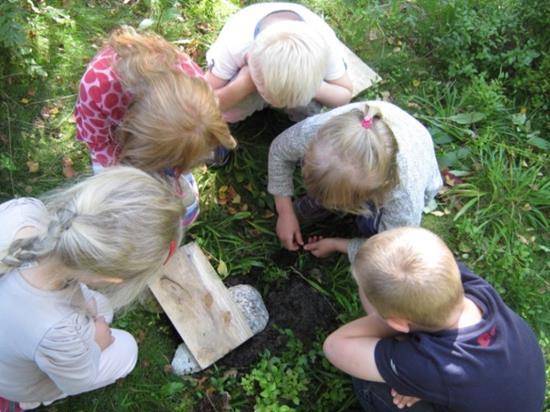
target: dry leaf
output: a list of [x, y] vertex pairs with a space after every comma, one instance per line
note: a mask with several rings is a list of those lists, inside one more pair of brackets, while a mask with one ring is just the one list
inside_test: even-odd
[[221, 258], [217, 267], [217, 272], [220, 276], [225, 277], [228, 275], [228, 269], [226, 264]]
[[241, 202], [241, 198], [239, 194], [236, 194], [233, 198], [231, 202], [234, 204], [240, 204]]
[[227, 210], [229, 215], [235, 215], [237, 212], [237, 210], [233, 207], [228, 207]]
[[75, 174], [75, 172], [73, 168], [73, 161], [67, 156], [63, 158], [63, 175], [67, 178], [72, 178]]
[[267, 209], [262, 216], [264, 218], [270, 218], [274, 216], [275, 215], [271, 210]]
[[20, 99], [20, 102], [25, 105], [29, 103], [29, 99], [25, 98], [21, 98], [23, 99]]
[[458, 184], [464, 183], [464, 181], [453, 173], [447, 169], [446, 169], [442, 171], [442, 174], [445, 182], [448, 186], [453, 187]]
[[34, 173], [38, 172], [40, 167], [38, 162], [37, 162], [30, 160], [26, 162], [28, 169], [30, 173]]
[[370, 30], [368, 36], [369, 41], [373, 41], [378, 39], [378, 34], [376, 30]]
[[228, 369], [228, 370], [224, 372], [223, 377], [226, 378], [235, 378], [238, 376], [238, 372], [236, 368], [235, 370], [234, 368], [232, 369]]
[[440, 217], [441, 217], [445, 215], [446, 214], [442, 211], [438, 210], [435, 210], [433, 211], [429, 213], [435, 216]]

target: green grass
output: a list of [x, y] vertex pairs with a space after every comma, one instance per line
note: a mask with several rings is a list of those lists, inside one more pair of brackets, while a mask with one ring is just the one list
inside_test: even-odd
[[[550, 353], [549, 310], [548, 163], [547, 118], [548, 70], [548, 2], [516, 0], [478, 2], [449, 0], [385, 1], [307, 0], [303, 3], [325, 17], [345, 43], [378, 72], [385, 80], [363, 94], [364, 99], [387, 96], [417, 117], [432, 131], [440, 165], [464, 180], [439, 197], [437, 213], [425, 216], [423, 225], [443, 236], [457, 256], [494, 285], [508, 304], [533, 326], [548, 360]], [[0, 64], [0, 201], [17, 196], [37, 196], [56, 186], [72, 182], [63, 175], [63, 160], [70, 159], [77, 174], [90, 174], [87, 151], [74, 137], [72, 114], [78, 83], [86, 63], [117, 24], [145, 25], [184, 47], [202, 65], [205, 52], [229, 15], [242, 4], [233, 0], [156, 0], [140, 1], [90, 0], [26, 2], [14, 0], [1, 3], [0, 29], [0, 50], [5, 58]], [[349, 378], [332, 368], [321, 354], [322, 335], [308, 351], [293, 337], [284, 353], [275, 356], [267, 354], [247, 372], [214, 367], [199, 375], [183, 378], [171, 374], [167, 367], [180, 340], [166, 317], [139, 305], [116, 321], [116, 325], [128, 330], [140, 339], [140, 358], [136, 370], [124, 380], [108, 388], [62, 400], [43, 410], [56, 411], [187, 411], [214, 404], [221, 397], [232, 410], [261, 410], [274, 410], [339, 411], [355, 405]], [[263, 294], [276, 282], [283, 285], [290, 270], [330, 300], [342, 323], [361, 315], [361, 308], [345, 257], [318, 260], [302, 253], [291, 270], [278, 267], [270, 258], [279, 247], [274, 231], [273, 199], [266, 192], [266, 166], [269, 143], [288, 124], [279, 113], [258, 115], [233, 130], [240, 144], [232, 161], [220, 170], [195, 170], [201, 191], [201, 219], [188, 231], [188, 240], [196, 240], [223, 278], [261, 272]], [[285, 376], [298, 378], [304, 385], [286, 386]], [[275, 388], [268, 385], [270, 379], [278, 383]]]

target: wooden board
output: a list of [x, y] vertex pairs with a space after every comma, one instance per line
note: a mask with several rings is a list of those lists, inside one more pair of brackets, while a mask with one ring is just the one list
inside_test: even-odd
[[189, 243], [179, 249], [170, 259], [164, 269], [162, 275], [149, 285], [153, 293], [200, 366], [204, 369], [251, 337], [253, 334], [245, 319], [236, 305], [231, 298], [228, 291], [206, 257], [195, 243]]
[[373, 84], [380, 81], [381, 77], [374, 71], [344, 44], [345, 43], [339, 42], [342, 49], [342, 53], [347, 66], [347, 71], [353, 85], [353, 97], [357, 96], [360, 93], [368, 88]]

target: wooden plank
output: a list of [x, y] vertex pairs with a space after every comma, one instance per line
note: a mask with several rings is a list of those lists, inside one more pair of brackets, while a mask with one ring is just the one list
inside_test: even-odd
[[353, 97], [357, 96], [360, 93], [368, 88], [375, 83], [380, 81], [381, 77], [365, 63], [352, 51], [347, 47], [344, 43], [340, 42], [342, 50], [341, 51], [344, 57], [344, 61], [346, 62], [348, 74], [352, 82], [353, 88]]
[[232, 300], [228, 291], [206, 257], [195, 243], [189, 243], [179, 249], [171, 258], [164, 269], [162, 275], [149, 285], [153, 293], [200, 366], [206, 368], [233, 349], [241, 344], [253, 335], [251, 330], [236, 304]]

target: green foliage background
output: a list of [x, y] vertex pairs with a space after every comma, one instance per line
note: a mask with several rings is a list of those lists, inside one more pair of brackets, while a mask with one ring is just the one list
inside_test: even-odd
[[[548, 359], [549, 349], [549, 278], [548, 207], [549, 203], [548, 154], [549, 39], [550, 3], [542, 0], [418, 0], [414, 1], [306, 0], [302, 2], [325, 17], [342, 40], [385, 79], [359, 98], [389, 98], [419, 118], [432, 132], [441, 168], [450, 171], [452, 187], [438, 197], [436, 211], [426, 215], [422, 224], [443, 236], [457, 255], [493, 284], [509, 305], [532, 324]], [[90, 174], [86, 149], [74, 140], [73, 108], [80, 76], [108, 33], [120, 23], [158, 32], [183, 47], [198, 62], [204, 65], [204, 54], [228, 16], [244, 3], [219, 0], [3, 0], [0, 9], [0, 201], [17, 196], [37, 196], [54, 187], [71, 182], [63, 176], [63, 164], [69, 160], [78, 174]], [[138, 306], [117, 320], [117, 326], [130, 330], [140, 339], [140, 361], [135, 371], [122, 382], [105, 389], [59, 401], [45, 411], [191, 411], [220, 399], [230, 410], [330, 411], [345, 410], [355, 403], [348, 378], [328, 365], [320, 350], [322, 335], [312, 348], [306, 348], [288, 331], [280, 331], [289, 339], [286, 351], [280, 354], [265, 353], [256, 365], [237, 371], [214, 367], [199, 375], [180, 379], [165, 370], [179, 341], [167, 319], [144, 306]], [[274, 233], [273, 200], [266, 194], [266, 155], [279, 118], [275, 114], [266, 122], [251, 123], [235, 130], [241, 144], [234, 159], [223, 170], [196, 170], [201, 189], [202, 212], [200, 221], [189, 230], [188, 237], [198, 242], [224, 277], [262, 271], [263, 292], [284, 283], [289, 274], [274, 264], [269, 257], [279, 247]], [[294, 267], [318, 290], [332, 300], [343, 323], [362, 314], [344, 257], [318, 260], [303, 254]], [[230, 186], [242, 197], [242, 204], [231, 206], [220, 201], [220, 194]]]

